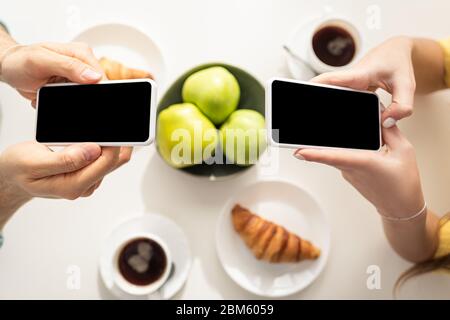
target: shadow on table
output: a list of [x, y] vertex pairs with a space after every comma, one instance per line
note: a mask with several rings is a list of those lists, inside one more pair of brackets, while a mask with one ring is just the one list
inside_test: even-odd
[[[100, 298], [103, 300], [117, 300], [118, 298], [112, 294], [110, 290], [106, 287], [101, 277], [100, 272], [101, 271], [98, 271], [97, 284], [98, 285]], [[179, 292], [172, 298], [175, 299], [180, 299], [180, 295], [181, 296], [184, 289], [184, 285]]]
[[117, 299], [105, 285], [101, 277], [100, 271], [98, 271], [97, 281], [97, 285], [99, 289], [99, 294], [102, 300], [113, 300]]
[[[219, 214], [229, 197], [235, 193], [237, 188], [257, 179], [257, 167], [251, 168], [238, 175], [223, 181], [211, 181], [181, 172], [170, 167], [155, 153], [150, 159], [142, 181], [142, 194], [146, 212], [162, 214], [174, 220], [184, 231], [189, 241], [193, 257], [193, 266], [200, 264], [201, 271], [205, 276], [209, 285], [216, 289], [223, 298], [247, 297], [246, 291], [237, 286], [226, 274], [222, 268], [215, 252], [215, 234], [216, 222]], [[177, 294], [176, 298], [181, 296]]]

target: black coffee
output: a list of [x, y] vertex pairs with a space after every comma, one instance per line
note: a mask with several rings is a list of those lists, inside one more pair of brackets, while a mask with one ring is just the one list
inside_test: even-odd
[[312, 40], [313, 49], [316, 55], [321, 61], [330, 66], [339, 67], [347, 65], [353, 60], [356, 50], [356, 46], [355, 41], [350, 33], [346, 30], [337, 26], [326, 26], [315, 33]]
[[118, 260], [118, 268], [123, 277], [129, 282], [135, 285], [143, 286], [151, 284], [161, 278], [165, 271], [167, 266], [167, 258], [162, 246], [152, 239], [144, 238], [136, 238], [136, 239], [129, 241], [120, 252]]

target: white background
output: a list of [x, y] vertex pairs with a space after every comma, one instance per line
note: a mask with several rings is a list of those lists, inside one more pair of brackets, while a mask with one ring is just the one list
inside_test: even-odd
[[[173, 219], [186, 231], [194, 256], [193, 266], [189, 279], [176, 298], [256, 298], [233, 283], [221, 268], [215, 252], [214, 231], [217, 216], [229, 196], [241, 185], [258, 179], [258, 169], [254, 168], [237, 178], [223, 182], [207, 182], [175, 171], [162, 162], [152, 146], [137, 151], [128, 165], [108, 176], [93, 197], [75, 201], [36, 199], [22, 208], [5, 229], [6, 244], [0, 251], [0, 298], [111, 298], [100, 282], [97, 265], [101, 243], [118, 223], [142, 212], [161, 213]], [[222, 61], [244, 67], [263, 81], [273, 76], [288, 76], [281, 47], [295, 25], [322, 11], [324, 5], [331, 5], [337, 12], [347, 15], [360, 26], [366, 40], [373, 45], [392, 35], [405, 34], [438, 38], [450, 36], [450, 2], [446, 0], [352, 1], [253, 0], [143, 1], [34, 1], [1, 1], [0, 20], [6, 22], [15, 38], [22, 43], [45, 41], [67, 41], [87, 27], [104, 22], [123, 22], [142, 29], [160, 44], [168, 66], [167, 79], [172, 80], [186, 69], [207, 61]], [[391, 291], [396, 278], [409, 264], [400, 259], [389, 247], [384, 238], [379, 219], [374, 209], [333, 169], [296, 160], [288, 150], [282, 150], [278, 175], [295, 182], [313, 193], [330, 217], [332, 232], [332, 246], [328, 264], [321, 276], [308, 289], [291, 297], [297, 299], [336, 298], [392, 298]], [[450, 100], [447, 95], [441, 95], [417, 107], [413, 117], [402, 122], [401, 127], [416, 147], [425, 191], [429, 206], [440, 214], [450, 209], [450, 125]], [[0, 87], [0, 148], [33, 138], [34, 109], [13, 90], [2, 83]], [[443, 275], [430, 275], [412, 281], [404, 287], [401, 298], [450, 298], [450, 278]], [[381, 30], [371, 30], [365, 27], [368, 5], [378, 5], [381, 10]], [[368, 265], [378, 265], [381, 269], [381, 290], [368, 290], [366, 286]], [[81, 289], [67, 290], [67, 268], [72, 265], [81, 267]]]

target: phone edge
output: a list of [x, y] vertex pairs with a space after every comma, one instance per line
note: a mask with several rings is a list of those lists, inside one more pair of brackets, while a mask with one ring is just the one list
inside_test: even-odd
[[[138, 142], [97, 142], [93, 141], [88, 143], [94, 143], [100, 146], [121, 146], [125, 147], [140, 146], [146, 146], [151, 144], [155, 141], [156, 137], [156, 112], [157, 104], [156, 106], [158, 88], [156, 82], [152, 79], [144, 78], [142, 79], [111, 80], [101, 81], [92, 85], [102, 84], [109, 83], [123, 83], [146, 82], [150, 83], [152, 88], [150, 103], [149, 126], [149, 137], [146, 141]], [[87, 142], [63, 142], [65, 143], [57, 142], [41, 142], [37, 140], [37, 130], [38, 118], [39, 98], [40, 90], [45, 87], [65, 86], [69, 86], [86, 85], [84, 84], [68, 82], [69, 83], [56, 83], [48, 84], [43, 86], [37, 90], [36, 107], [36, 114], [34, 124], [34, 140], [39, 143], [48, 146], [66, 146]]]
[[[383, 145], [382, 140], [381, 117], [381, 104], [380, 97], [374, 92], [366, 90], [360, 90], [332, 85], [314, 83], [310, 81], [306, 81], [279, 77], [271, 77], [266, 82], [265, 105], [265, 113], [267, 134], [267, 138], [270, 146], [274, 147], [292, 149], [300, 149], [304, 148], [313, 149], [338, 150], [366, 151], [379, 152], [382, 148]], [[279, 143], [273, 140], [272, 129], [272, 105], [271, 101], [272, 95], [272, 85], [274, 81], [281, 81], [329, 88], [370, 94], [375, 96], [378, 102], [379, 142], [379, 149], [360, 149], [336, 147], [323, 146], [303, 145], [285, 144]]]

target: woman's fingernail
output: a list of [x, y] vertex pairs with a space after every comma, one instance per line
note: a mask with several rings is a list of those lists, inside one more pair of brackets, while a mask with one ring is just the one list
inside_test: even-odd
[[299, 153], [294, 153], [294, 157], [295, 157], [300, 160], [305, 160], [305, 158]]
[[397, 121], [391, 117], [387, 118], [383, 123], [383, 127], [387, 129], [388, 128], [389, 128], [393, 127], [396, 123]]
[[102, 76], [101, 74], [91, 69], [87, 68], [82, 72], [81, 77], [86, 80], [99, 80]]

